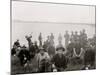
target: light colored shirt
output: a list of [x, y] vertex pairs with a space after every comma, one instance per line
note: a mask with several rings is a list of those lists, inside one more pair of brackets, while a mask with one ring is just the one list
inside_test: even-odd
[[74, 47], [73, 52], [74, 52], [73, 57], [78, 57], [83, 58], [84, 54], [84, 50], [82, 49], [81, 48], [80, 54], [77, 54], [75, 50], [75, 49]]
[[37, 59], [40, 63], [42, 61], [40, 60], [46, 59], [50, 59], [50, 57], [46, 51], [42, 56], [40, 53], [39, 53], [37, 57]]

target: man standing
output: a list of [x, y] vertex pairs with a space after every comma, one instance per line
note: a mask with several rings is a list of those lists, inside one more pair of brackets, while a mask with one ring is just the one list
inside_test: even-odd
[[40, 34], [38, 38], [39, 42], [39, 46], [42, 46], [42, 33], [40, 31]]
[[60, 43], [62, 43], [62, 38], [61, 34], [59, 34], [58, 41]]
[[50, 43], [53, 47], [54, 43], [54, 37], [53, 33], [51, 33], [50, 39]]
[[37, 54], [39, 51], [39, 47], [38, 49], [37, 41], [35, 41], [34, 44], [34, 48]]
[[64, 36], [65, 40], [65, 47], [67, 50], [67, 48], [69, 41], [69, 35], [67, 30]]
[[17, 48], [20, 47], [19, 39], [18, 38], [16, 42], [15, 40], [13, 47]]
[[58, 42], [57, 49], [59, 47], [63, 47], [62, 42], [62, 38], [61, 34], [59, 34], [58, 38]]
[[50, 43], [47, 49], [48, 50], [48, 54], [50, 55], [51, 59], [54, 54], [55, 56], [55, 51], [54, 40], [54, 36], [52, 32], [50, 38]]
[[31, 39], [32, 37], [32, 35], [28, 36], [25, 36], [25, 37], [28, 42], [29, 50], [32, 43]]
[[82, 34], [82, 47], [85, 48], [87, 43], [87, 34], [85, 33], [85, 29], [83, 29]]
[[79, 40], [79, 36], [77, 31], [75, 31], [74, 39], [74, 43], [77, 43]]
[[70, 43], [74, 43], [74, 34], [72, 30], [70, 38]]
[[47, 36], [47, 40], [45, 41], [46, 49], [50, 46], [50, 36]]

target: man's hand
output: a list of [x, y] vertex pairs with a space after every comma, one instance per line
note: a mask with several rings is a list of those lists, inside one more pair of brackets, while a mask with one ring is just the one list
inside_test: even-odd
[[55, 66], [56, 65], [52, 64], [52, 68], [55, 68]]

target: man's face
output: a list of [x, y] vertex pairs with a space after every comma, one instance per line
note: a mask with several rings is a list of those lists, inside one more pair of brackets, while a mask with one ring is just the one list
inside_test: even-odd
[[16, 50], [16, 55], [18, 55], [21, 49], [19, 46]]
[[42, 49], [40, 52], [43, 56], [44, 52]]
[[68, 34], [68, 31], [66, 31], [66, 34]]
[[56, 53], [61, 54], [64, 52], [61, 50], [62, 49], [58, 50], [58, 52]]
[[19, 40], [16, 41], [19, 42]]

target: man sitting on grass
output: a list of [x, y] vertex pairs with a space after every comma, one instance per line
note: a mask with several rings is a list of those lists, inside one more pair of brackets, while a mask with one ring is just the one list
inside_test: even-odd
[[41, 46], [40, 51], [37, 56], [38, 65], [38, 69], [40, 69], [37, 71], [42, 72], [49, 72], [46, 70], [48, 70], [50, 59], [50, 57], [47, 52], [46, 53], [43, 47], [42, 48]]
[[67, 66], [67, 62], [66, 58], [63, 53], [64, 50], [66, 50], [62, 47], [58, 47], [56, 50], [57, 52], [58, 53], [54, 55], [51, 61], [53, 63], [52, 66], [53, 69], [57, 69], [57, 71], [64, 71]]

